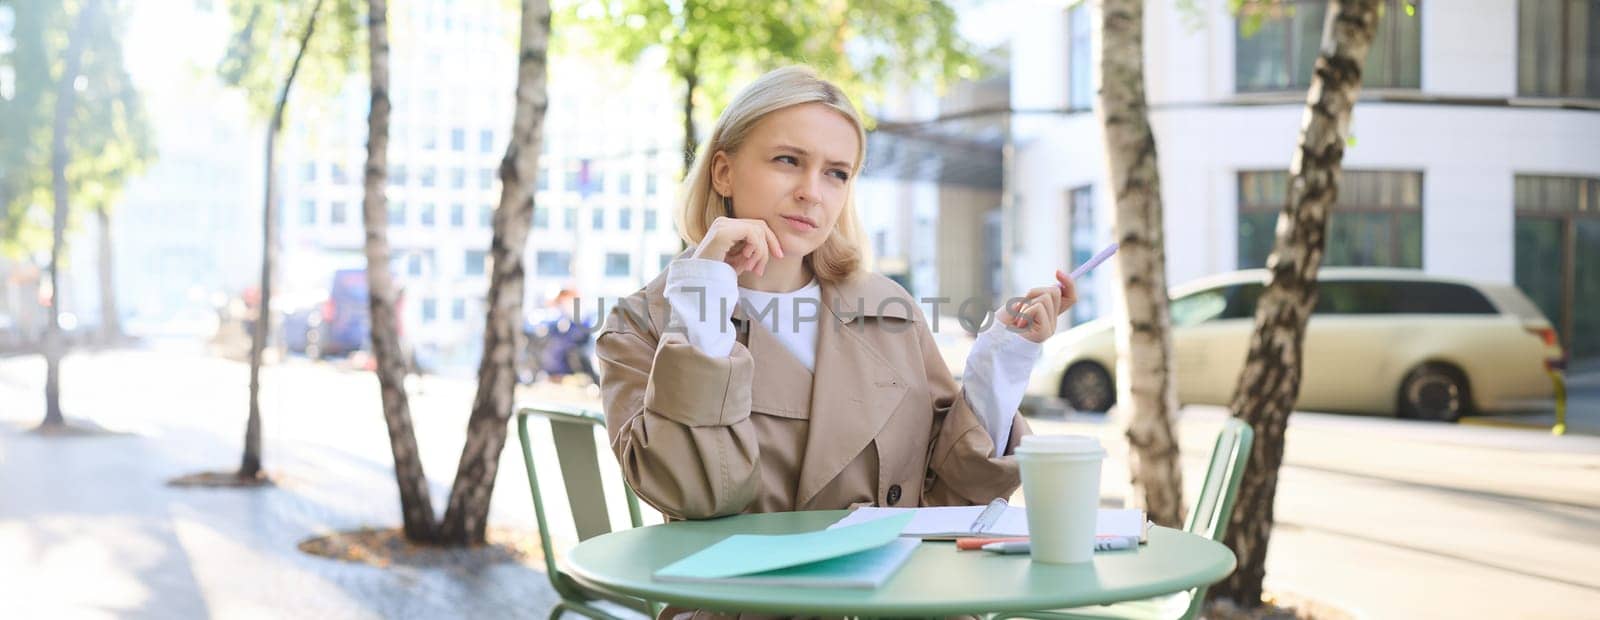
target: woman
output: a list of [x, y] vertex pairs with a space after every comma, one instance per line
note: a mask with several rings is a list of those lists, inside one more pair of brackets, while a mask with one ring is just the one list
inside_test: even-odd
[[858, 114], [840, 90], [805, 68], [791, 67], [765, 74], [739, 94], [722, 114], [689, 177], [678, 228], [691, 249], [672, 262], [664, 274], [614, 308], [596, 340], [605, 410], [612, 447], [633, 490], [671, 519], [698, 519], [741, 513], [881, 506], [972, 505], [1011, 495], [1020, 482], [1012, 450], [1029, 430], [1016, 410], [1041, 344], [1076, 297], [1070, 281], [1058, 271], [1056, 285], [1038, 288], [999, 313], [996, 325], [980, 333], [968, 359], [965, 388], [959, 388], [943, 362], [918, 301], [891, 280], [865, 270], [851, 187], [865, 156], [865, 135]]

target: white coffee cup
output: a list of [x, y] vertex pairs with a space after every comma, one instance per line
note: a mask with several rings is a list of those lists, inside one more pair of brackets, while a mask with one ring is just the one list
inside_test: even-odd
[[1032, 561], [1060, 564], [1087, 562], [1093, 559], [1099, 498], [1101, 466], [1106, 454], [1095, 437], [1074, 435], [1027, 435], [1015, 452], [1020, 467], [1028, 524]]

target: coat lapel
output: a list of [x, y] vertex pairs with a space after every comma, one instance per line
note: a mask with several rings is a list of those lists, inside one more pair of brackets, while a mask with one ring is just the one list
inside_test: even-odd
[[795, 507], [800, 510], [831, 481], [871, 443], [892, 416], [909, 390], [907, 383], [865, 337], [865, 330], [877, 329], [874, 324], [851, 312], [866, 306], [866, 314], [875, 315], [877, 297], [869, 295], [865, 298], [855, 295], [855, 287], [823, 285], [815, 368], [810, 397], [811, 417]]
[[748, 329], [743, 339], [754, 361], [754, 370], [752, 384], [752, 410], [792, 418], [807, 418], [811, 409], [813, 385], [813, 374], [762, 322], [745, 320], [742, 311], [736, 310], [734, 314], [737, 324]]

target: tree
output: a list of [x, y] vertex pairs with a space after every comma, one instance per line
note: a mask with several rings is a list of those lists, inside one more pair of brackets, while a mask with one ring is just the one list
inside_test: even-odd
[[372, 343], [384, 417], [388, 431], [401, 503], [405, 538], [415, 541], [430, 541], [437, 538], [434, 514], [411, 420], [407, 395], [404, 389], [405, 360], [397, 326], [396, 293], [389, 265], [386, 194], [388, 130], [391, 110], [389, 94], [389, 47], [386, 0], [368, 0], [368, 37], [370, 92], [368, 152], [364, 173], [363, 222], [367, 232], [365, 246], [367, 266]]
[[[697, 150], [696, 107], [722, 108], [733, 82], [746, 73], [790, 63], [806, 63], [859, 97], [874, 95], [893, 78], [949, 80], [975, 76], [978, 66], [955, 31], [956, 13], [942, 0], [890, 0], [842, 2], [799, 0], [779, 6], [757, 0], [685, 0], [676, 3], [651, 0], [589, 1], [572, 3], [562, 13], [564, 47], [603, 50], [625, 63], [635, 62], [647, 49], [664, 48], [670, 73], [683, 84], [683, 158], [686, 171]], [[852, 65], [850, 58], [863, 59]]]
[[1181, 526], [1183, 518], [1181, 471], [1178, 465], [1178, 448], [1171, 422], [1177, 403], [1165, 267], [1164, 222], [1155, 139], [1149, 123], [1143, 72], [1143, 0], [1106, 0], [1102, 3], [1101, 84], [1097, 112], [1103, 127], [1112, 189], [1115, 196], [1115, 236], [1120, 245], [1117, 257], [1126, 309], [1116, 324], [1119, 355], [1118, 406], [1129, 411], [1126, 435], [1130, 445], [1130, 467], [1135, 496], [1156, 523], [1171, 527]]
[[[72, 206], [94, 213], [100, 223], [101, 334], [119, 334], [111, 281], [110, 230], [112, 212], [128, 178], [142, 171], [155, 157], [139, 95], [123, 63], [120, 36], [122, 20], [119, 3], [93, 0], [80, 3], [69, 18], [70, 4], [37, 1], [10, 3], [4, 7], [14, 18], [10, 50], [0, 50], [0, 65], [10, 66], [16, 79], [12, 98], [0, 98], [0, 142], [0, 223], [0, 251], [12, 256], [27, 255], [47, 245], [51, 248], [51, 317], [47, 330], [46, 427], [56, 427], [62, 420], [59, 404], [59, 365], [65, 350], [58, 330], [60, 269], [76, 220]], [[38, 217], [47, 203], [53, 206], [50, 218]]]
[[[316, 0], [302, 16], [294, 7], [268, 0], [248, 0], [229, 6], [236, 28], [235, 35], [218, 71], [226, 83], [243, 89], [257, 114], [265, 112], [268, 122], [265, 145], [265, 185], [263, 215], [263, 253], [257, 317], [254, 322], [250, 360], [249, 409], [242, 458], [236, 477], [244, 481], [261, 479], [260, 367], [271, 324], [271, 296], [274, 264], [276, 260], [277, 197], [275, 151], [294, 84], [305, 60], [315, 59], [307, 64], [322, 90], [334, 89], [351, 68], [358, 12], [352, 0], [334, 0], [331, 12], [334, 36], [324, 37], [329, 43], [313, 48], [313, 37], [325, 0]], [[295, 46], [285, 75], [277, 63], [288, 24], [305, 24], [291, 40]], [[275, 75], [285, 76], [278, 87]]]
[[1376, 29], [1381, 0], [1330, 0], [1296, 151], [1291, 162], [1288, 197], [1279, 218], [1274, 248], [1267, 261], [1270, 281], [1259, 299], [1249, 352], [1232, 401], [1233, 415], [1250, 423], [1256, 437], [1244, 474], [1225, 541], [1238, 557], [1238, 567], [1227, 579], [1211, 588], [1208, 596], [1251, 608], [1260, 606], [1267, 550], [1274, 519], [1274, 502], [1279, 468], [1283, 461], [1285, 428], [1300, 387], [1305, 327], [1318, 295], [1316, 275], [1324, 252], [1327, 210], [1336, 199], [1353, 107], [1359, 94], [1366, 57]]
[[531, 190], [537, 177], [545, 111], [548, 106], [546, 75], [551, 15], [548, 0], [522, 0], [518, 73], [510, 143], [498, 169], [502, 190], [492, 223], [491, 269], [483, 352], [478, 371], [478, 383], [469, 420], [467, 435], [440, 531], [442, 541], [453, 544], [483, 544], [486, 540], [487, 516], [500, 456], [505, 443], [516, 380], [514, 365], [516, 342], [521, 326], [525, 274], [523, 255], [535, 206]]

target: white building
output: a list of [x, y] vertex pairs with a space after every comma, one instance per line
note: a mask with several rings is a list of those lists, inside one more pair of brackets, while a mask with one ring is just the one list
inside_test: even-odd
[[[405, 291], [404, 321], [408, 338], [455, 361], [475, 361], [484, 321], [492, 214], [500, 195], [497, 169], [508, 143], [514, 100], [517, 19], [503, 3], [427, 0], [391, 5], [391, 93], [393, 105], [388, 156], [389, 239], [398, 283]], [[525, 251], [528, 310], [542, 306], [561, 288], [574, 288], [585, 301], [584, 312], [594, 312], [593, 298], [626, 296], [654, 276], [680, 246], [672, 227], [672, 202], [682, 161], [676, 155], [681, 123], [671, 103], [672, 84], [651, 62], [620, 69], [583, 59], [551, 57], [549, 96], [532, 231]], [[354, 76], [336, 101], [301, 106], [286, 134], [281, 168], [285, 275], [311, 299], [328, 288], [329, 268], [365, 266], [361, 217], [369, 92], [366, 76]]]
[[[1578, 358], [1600, 352], [1600, 231], [1600, 4], [1551, 0], [1387, 1], [1344, 158], [1345, 184], [1331, 216], [1326, 264], [1416, 267], [1430, 273], [1517, 284], [1542, 306]], [[1294, 0], [1291, 10], [1265, 15], [1258, 32], [1246, 37], [1226, 0], [1198, 0], [1192, 12], [1169, 0], [1145, 3], [1147, 90], [1158, 148], [1166, 220], [1169, 281], [1175, 285], [1208, 274], [1261, 265], [1272, 244], [1274, 213], [1282, 204], [1284, 175], [1294, 149], [1326, 2]], [[1012, 98], [1017, 145], [1010, 281], [1014, 290], [1046, 277], [1053, 268], [1076, 263], [1110, 241], [1112, 209], [1094, 100], [1097, 6], [1094, 2], [1053, 2], [1022, 7], [1012, 41]], [[1092, 284], [1084, 315], [1111, 311], [1113, 273], [1106, 269]]]

